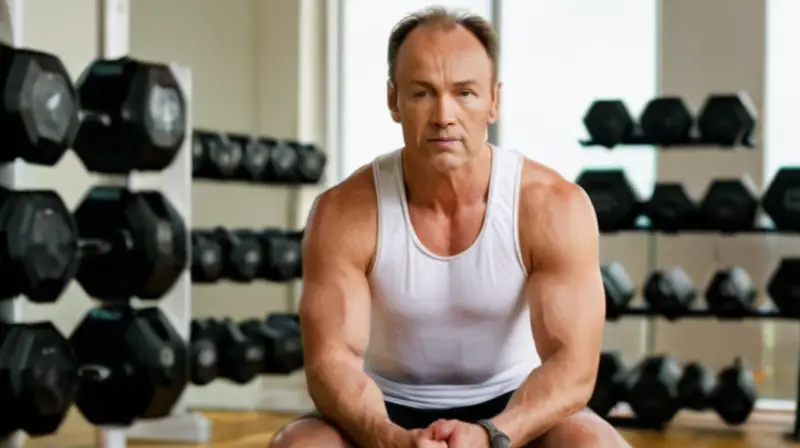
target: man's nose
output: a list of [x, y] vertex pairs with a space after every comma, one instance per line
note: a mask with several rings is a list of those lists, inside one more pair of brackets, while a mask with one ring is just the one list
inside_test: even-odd
[[456, 109], [454, 99], [448, 95], [442, 95], [438, 97], [432, 119], [432, 125], [439, 128], [446, 128], [455, 124], [456, 119], [455, 114]]

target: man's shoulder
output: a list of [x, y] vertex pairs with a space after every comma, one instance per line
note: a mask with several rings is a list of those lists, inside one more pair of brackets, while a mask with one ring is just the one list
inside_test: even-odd
[[594, 210], [588, 196], [582, 188], [553, 169], [539, 162], [523, 157], [523, 164], [520, 187], [520, 218], [538, 223], [556, 225], [576, 216], [583, 216], [589, 213], [593, 214]]
[[318, 229], [322, 227], [336, 233], [341, 237], [351, 232], [359, 233], [374, 227], [377, 219], [376, 194], [371, 166], [367, 165], [360, 168], [345, 179], [322, 193], [316, 199], [309, 218], [309, 225], [313, 228]]

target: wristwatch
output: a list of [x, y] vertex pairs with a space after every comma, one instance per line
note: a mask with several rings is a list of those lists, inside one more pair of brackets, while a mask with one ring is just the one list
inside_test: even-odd
[[501, 431], [489, 420], [479, 420], [477, 424], [484, 428], [488, 434], [491, 448], [508, 448], [511, 443], [510, 439], [506, 434]]

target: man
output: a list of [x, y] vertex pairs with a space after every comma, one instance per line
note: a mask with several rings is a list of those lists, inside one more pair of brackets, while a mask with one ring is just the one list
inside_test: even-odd
[[304, 243], [304, 288], [300, 306], [309, 393], [319, 411], [282, 428], [271, 442], [272, 447], [575, 447], [621, 447], [627, 445], [611, 426], [585, 408], [595, 383], [605, 311], [598, 256], [598, 231], [593, 208], [584, 191], [553, 171], [510, 150], [486, 144], [487, 127], [497, 120], [500, 88], [497, 78], [497, 38], [490, 24], [481, 18], [434, 8], [406, 17], [390, 37], [388, 103], [392, 118], [402, 126], [405, 147], [377, 159], [319, 197], [308, 220]]

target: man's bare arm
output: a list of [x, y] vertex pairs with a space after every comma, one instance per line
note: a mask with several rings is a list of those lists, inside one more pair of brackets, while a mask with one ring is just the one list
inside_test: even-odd
[[319, 198], [312, 211], [304, 236], [303, 292], [300, 304], [300, 314], [308, 391], [319, 412], [345, 432], [361, 447], [393, 447], [402, 445], [398, 441], [408, 437], [407, 432], [389, 421], [381, 392], [375, 383], [363, 370], [364, 356], [369, 341], [371, 299], [366, 274], [369, 262], [370, 241], [365, 241], [363, 219], [358, 208], [353, 206], [351, 195], [341, 191], [331, 190]]
[[[583, 190], [571, 183], [563, 182], [548, 191], [547, 208], [543, 207], [544, 202], [537, 200], [533, 201], [539, 216], [532, 219], [527, 239], [531, 244], [532, 269], [526, 288], [526, 293], [530, 306], [532, 330], [542, 365], [533, 371], [512, 397], [506, 409], [492, 420], [497, 427], [510, 436], [513, 447], [520, 447], [541, 436], [562, 419], [584, 408], [589, 400], [595, 381], [605, 319], [605, 304], [599, 264], [599, 237], [594, 209]], [[525, 213], [526, 204], [522, 203], [521, 213]]]

